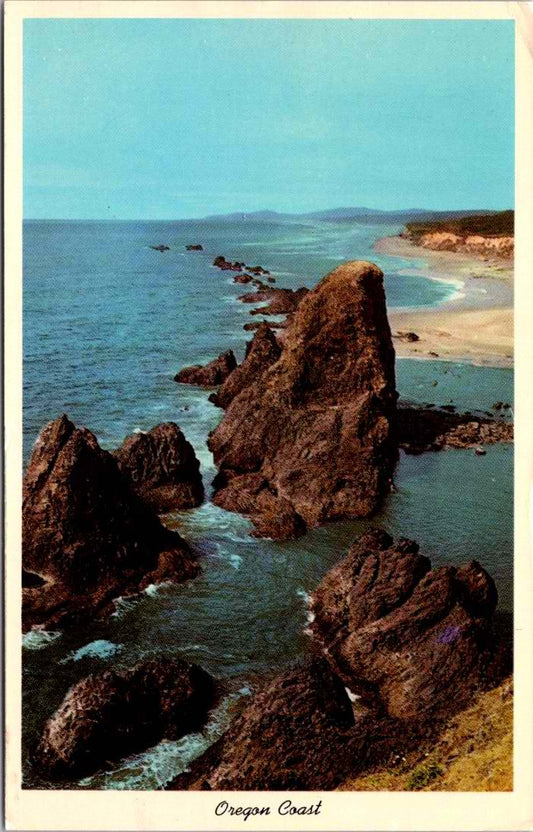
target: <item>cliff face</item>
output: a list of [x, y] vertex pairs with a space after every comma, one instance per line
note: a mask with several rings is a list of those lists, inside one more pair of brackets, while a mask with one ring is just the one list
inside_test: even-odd
[[[365, 262], [352, 262], [335, 269], [301, 300], [287, 334], [283, 351], [277, 361], [233, 398], [223, 420], [210, 437], [209, 446], [220, 470], [214, 502], [225, 508], [249, 514], [262, 535], [286, 537], [327, 520], [370, 515], [388, 489], [396, 457], [394, 430], [396, 400], [393, 347], [386, 312], [382, 273], [376, 266]], [[291, 521], [275, 529], [270, 518], [278, 511]]]
[[514, 252], [514, 210], [499, 212], [433, 221], [420, 220], [406, 223], [406, 229], [401, 235], [417, 245], [433, 250], [450, 251], [479, 256], [486, 259], [505, 260], [512, 259]]
[[405, 235], [420, 247], [438, 251], [449, 251], [475, 255], [490, 259], [512, 259], [514, 252], [514, 236], [485, 237], [481, 235], [470, 235], [462, 236], [449, 232], [430, 232], [416, 238]]
[[163, 580], [184, 580], [198, 573], [198, 566], [185, 541], [176, 533], [165, 528], [157, 517], [133, 491], [111, 454], [100, 448], [95, 436], [88, 430], [77, 428], [65, 415], [46, 425], [38, 438], [24, 479], [23, 490], [23, 569], [40, 577], [40, 582], [25, 580], [23, 616], [26, 626], [37, 623], [58, 623], [90, 614], [124, 591], [135, 591], [148, 583]]

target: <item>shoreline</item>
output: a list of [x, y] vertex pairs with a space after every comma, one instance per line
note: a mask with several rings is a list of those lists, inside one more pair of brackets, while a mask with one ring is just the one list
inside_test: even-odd
[[393, 332], [415, 332], [420, 340], [411, 342], [394, 338], [397, 358], [433, 359], [471, 363], [480, 366], [509, 368], [513, 366], [513, 266], [506, 263], [488, 262], [476, 257], [448, 251], [434, 251], [417, 246], [400, 237], [387, 237], [377, 241], [374, 247], [376, 252], [419, 261], [404, 273], [451, 284], [456, 288], [454, 294], [436, 307], [394, 308], [389, 311], [389, 321]]

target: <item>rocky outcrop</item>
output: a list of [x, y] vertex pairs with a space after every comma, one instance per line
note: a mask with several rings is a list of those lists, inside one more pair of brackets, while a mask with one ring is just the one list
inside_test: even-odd
[[39, 744], [34, 755], [34, 761], [45, 774], [55, 779], [65, 778], [74, 779], [94, 772], [109, 762], [145, 749], [165, 739], [175, 740], [202, 727], [214, 702], [214, 683], [208, 673], [198, 666], [179, 660], [159, 659], [141, 663], [129, 670], [113, 670], [84, 678], [70, 689], [58, 709], [45, 725]]
[[204, 492], [199, 463], [192, 446], [186, 439], [179, 426], [174, 423], [163, 423], [146, 432], [133, 434], [125, 439], [121, 447], [113, 453], [120, 469], [138, 496], [153, 509], [159, 513], [198, 506], [203, 502]]
[[420, 340], [419, 336], [415, 333], [411, 331], [406, 332], [402, 331], [399, 331], [393, 334], [393, 338], [409, 342], [416, 342]]
[[346, 776], [389, 765], [436, 735], [449, 717], [469, 704], [476, 692], [494, 686], [510, 672], [510, 644], [495, 623], [496, 591], [493, 580], [475, 560], [459, 568], [447, 566], [431, 570], [430, 560], [419, 553], [417, 543], [406, 539], [394, 540], [383, 531], [375, 530], [361, 536], [350, 549], [346, 558], [328, 573], [311, 598], [313, 645], [324, 656], [310, 659], [301, 666], [275, 677], [259, 691], [221, 740], [193, 764], [188, 774], [177, 777], [170, 789], [263, 790], [322, 790], [335, 788]]
[[244, 273], [240, 273], [242, 274], [237, 274], [233, 279], [234, 284], [235, 283], [242, 284], [246, 284], [251, 283], [252, 279], [251, 275]]
[[305, 662], [302, 666], [278, 676], [257, 695], [219, 743], [193, 764], [189, 773], [179, 777], [170, 785], [170, 789], [215, 790], [330, 790], [356, 766], [358, 758], [366, 756], [365, 747], [370, 722], [361, 719], [357, 731], [351, 704], [343, 686], [330, 670], [325, 659], [317, 658]]
[[227, 350], [205, 366], [199, 365], [195, 365], [185, 368], [178, 372], [174, 378], [176, 382], [208, 387], [216, 386], [223, 383], [238, 365], [232, 350]]
[[24, 570], [40, 577], [44, 584], [24, 589], [23, 616], [25, 627], [43, 623], [56, 626], [83, 619], [108, 606], [116, 595], [138, 591], [150, 583], [165, 580], [185, 580], [198, 574], [198, 564], [184, 540], [175, 532], [169, 531], [131, 489], [112, 455], [99, 447], [96, 437], [86, 428], [77, 428], [65, 415], [46, 425], [38, 438], [24, 479], [22, 529]]
[[189, 251], [203, 251], [203, 246], [200, 244], [190, 244], [186, 246], [186, 250]]
[[239, 297], [238, 300], [247, 303], [252, 303], [268, 301], [268, 304], [264, 307], [253, 309], [249, 313], [253, 315], [260, 314], [271, 315], [286, 314], [290, 314], [294, 312], [303, 298], [309, 291], [306, 287], [302, 287], [296, 290], [282, 288], [268, 287], [263, 284], [257, 292], [250, 292]]
[[276, 331], [283, 330], [287, 329], [290, 325], [292, 321], [292, 315], [288, 315], [284, 321], [279, 322], [261, 321], [257, 321], [249, 322], [243, 325], [243, 329], [246, 331], [255, 331], [264, 324], [269, 328]]
[[281, 357], [256, 380], [233, 398], [220, 425], [211, 435], [208, 443], [220, 470], [214, 502], [226, 509], [248, 513], [261, 534], [269, 535], [270, 520], [277, 511], [293, 513], [292, 529], [314, 526], [327, 520], [365, 516], [372, 513], [389, 487], [397, 452], [394, 431], [396, 400], [393, 347], [386, 314], [382, 272], [371, 263], [355, 262], [338, 267], [303, 298], [288, 329]]
[[456, 414], [454, 406], [445, 406], [439, 410], [425, 408], [403, 407], [398, 408], [398, 443], [407, 453], [418, 454], [427, 451], [436, 451], [446, 448], [477, 448], [481, 445], [490, 445], [502, 442], [510, 444], [513, 440], [514, 429], [512, 423], [474, 415], [470, 413]]
[[212, 264], [223, 271], [231, 270], [240, 272], [247, 271], [256, 276], [263, 275], [270, 275], [269, 271], [260, 266], [248, 266], [243, 262], [236, 261], [234, 262], [228, 261], [224, 256], [220, 255], [215, 258]]
[[314, 617], [312, 628], [324, 647], [332, 667], [354, 694], [364, 696], [370, 688], [390, 717], [419, 728], [436, 722], [467, 704], [475, 691], [494, 684], [501, 676], [505, 662], [492, 621], [498, 596], [493, 580], [475, 560], [459, 568], [448, 566], [432, 569], [429, 559], [419, 554], [419, 546], [411, 540], [399, 539], [396, 543], [384, 532], [374, 531], [361, 536], [350, 549], [347, 557], [329, 572], [312, 597], [311, 607]]
[[227, 261], [225, 257], [221, 256], [217, 256], [213, 262], [214, 266], [224, 271], [230, 270], [235, 271], [241, 272], [247, 269], [247, 267], [244, 262], [235, 262]]
[[279, 358], [281, 354], [281, 348], [269, 326], [261, 322], [252, 340], [247, 344], [244, 360], [231, 374], [221, 387], [217, 393], [210, 396], [210, 400], [217, 405], [225, 409], [240, 392], [262, 378], [264, 374]]
[[151, 245], [150, 248], [157, 251], [161, 252], [170, 250], [170, 247], [166, 245], [162, 244], [158, 245]]

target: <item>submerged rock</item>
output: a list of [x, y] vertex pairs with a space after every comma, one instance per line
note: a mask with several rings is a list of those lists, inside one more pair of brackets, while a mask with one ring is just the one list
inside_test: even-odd
[[166, 245], [161, 244], [159, 245], [151, 245], [150, 248], [157, 251], [161, 252], [170, 250], [170, 247]]
[[209, 387], [216, 386], [223, 383], [234, 370], [237, 364], [234, 354], [232, 350], [227, 350], [205, 366], [199, 365], [195, 365], [185, 368], [178, 372], [174, 378], [176, 382]]
[[158, 659], [141, 663], [128, 670], [111, 670], [84, 678], [70, 689], [56, 712], [46, 723], [38, 746], [34, 755], [34, 761], [44, 773], [53, 778], [78, 778], [94, 772], [110, 761], [141, 751], [165, 739], [173, 740], [200, 729], [206, 721], [209, 709], [214, 705], [214, 680], [200, 667], [181, 660]]
[[496, 421], [492, 418], [473, 417], [471, 413], [457, 414], [453, 405], [444, 405], [439, 409], [404, 407], [398, 408], [398, 440], [400, 445], [408, 454], [418, 454], [428, 451], [436, 451], [446, 448], [474, 448], [480, 445], [512, 442], [514, 434], [513, 424], [506, 421]]
[[120, 448], [113, 452], [120, 469], [128, 479], [133, 489], [143, 501], [159, 513], [179, 509], [196, 507], [202, 503], [204, 495], [200, 466], [192, 446], [186, 439], [179, 426], [174, 423], [163, 423], [144, 433], [137, 433], [126, 438]]
[[131, 489], [112, 454], [100, 448], [95, 436], [85, 428], [77, 428], [65, 415], [47, 425], [39, 435], [24, 479], [22, 528], [23, 544], [23, 568], [44, 580], [43, 586], [28, 587], [23, 594], [23, 620], [26, 627], [42, 623], [58, 625], [82, 619], [109, 605], [113, 597], [126, 592], [135, 592], [149, 583], [161, 580], [185, 580], [198, 574], [198, 565], [186, 542], [175, 532], [169, 531]]
[[237, 274], [233, 279], [234, 284], [235, 283], [242, 284], [247, 284], [251, 282], [252, 281], [252, 277], [248, 274], [244, 273], [240, 274]]
[[[386, 314], [382, 272], [370, 263], [346, 263], [324, 278], [300, 303], [285, 337], [285, 346], [278, 360], [233, 398], [220, 425], [210, 435], [209, 444], [220, 472], [214, 502], [229, 510], [246, 511], [262, 535], [272, 536], [269, 530], [277, 505], [281, 511], [290, 508], [300, 524], [312, 527], [327, 520], [365, 516], [373, 512], [388, 489], [397, 454], [394, 428], [396, 401], [393, 348]], [[266, 512], [263, 500], [249, 500], [250, 492], [256, 493], [260, 482], [259, 492], [269, 504]]]
[[203, 251], [203, 246], [200, 244], [190, 244], [186, 246], [186, 250], [191, 251]]

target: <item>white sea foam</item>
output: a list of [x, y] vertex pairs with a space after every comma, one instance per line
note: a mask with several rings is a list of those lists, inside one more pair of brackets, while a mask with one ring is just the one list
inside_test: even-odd
[[131, 790], [153, 790], [160, 789], [178, 775], [188, 770], [192, 761], [209, 748], [224, 732], [230, 724], [232, 705], [244, 695], [249, 695], [249, 688], [243, 688], [238, 693], [234, 693], [225, 698], [212, 713], [209, 721], [202, 732], [190, 734], [176, 741], [168, 741], [164, 740], [157, 745], [139, 754], [133, 755], [123, 760], [116, 769], [87, 777], [79, 782], [80, 787], [96, 789]]
[[303, 630], [304, 634], [310, 636], [315, 635], [309, 625], [313, 623], [315, 619], [315, 613], [311, 610], [310, 605], [312, 597], [308, 592], [300, 588], [296, 590], [297, 596], [303, 600], [305, 604], [306, 610], [306, 620], [307, 626]]
[[85, 645], [77, 650], [73, 651], [59, 663], [64, 664], [72, 661], [76, 662], [86, 658], [93, 658], [106, 660], [112, 657], [123, 649], [123, 645], [114, 643], [103, 639], [99, 639]]
[[24, 649], [33, 650], [39, 650], [46, 647], [59, 639], [62, 634], [60, 631], [48, 631], [39, 626], [35, 626], [22, 637], [22, 645]]
[[237, 570], [239, 569], [242, 563], [243, 559], [241, 556], [234, 552], [232, 552], [219, 545], [218, 548], [218, 556], [223, 560], [228, 561], [233, 568]]
[[159, 594], [161, 589], [164, 589], [173, 585], [172, 581], [165, 581], [158, 584], [151, 584], [147, 586], [144, 590], [144, 594], [151, 598], [155, 597]]
[[139, 602], [143, 598], [140, 596], [120, 596], [112, 600], [115, 608], [114, 612], [111, 614], [111, 618], [121, 618], [133, 609]]

